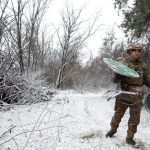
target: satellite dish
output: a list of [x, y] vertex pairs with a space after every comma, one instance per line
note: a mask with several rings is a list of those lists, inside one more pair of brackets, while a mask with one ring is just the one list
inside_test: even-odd
[[130, 68], [126, 65], [112, 59], [108, 58], [103, 58], [104, 63], [106, 63], [109, 68], [110, 68], [115, 72], [121, 75], [134, 78], [139, 78], [140, 77], [138, 73], [134, 70]]

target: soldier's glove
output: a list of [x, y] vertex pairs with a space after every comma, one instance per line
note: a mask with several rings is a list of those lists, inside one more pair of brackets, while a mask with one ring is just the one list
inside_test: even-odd
[[116, 73], [116, 79], [120, 81], [122, 81], [124, 78], [124, 76]]
[[126, 77], [117, 73], [115, 73], [112, 79], [113, 79], [113, 82], [120, 82]]

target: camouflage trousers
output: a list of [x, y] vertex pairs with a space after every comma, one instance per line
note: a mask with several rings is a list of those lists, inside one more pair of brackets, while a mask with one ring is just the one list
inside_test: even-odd
[[137, 132], [137, 127], [140, 121], [140, 115], [141, 111], [142, 103], [138, 103], [132, 104], [134, 103], [128, 103], [130, 102], [127, 103], [122, 100], [118, 99], [116, 99], [115, 110], [114, 116], [112, 118], [111, 123], [111, 127], [112, 129], [117, 131], [117, 129], [119, 126], [119, 124], [127, 109], [128, 107], [129, 109], [130, 116], [128, 122], [127, 138], [133, 138], [135, 133]]

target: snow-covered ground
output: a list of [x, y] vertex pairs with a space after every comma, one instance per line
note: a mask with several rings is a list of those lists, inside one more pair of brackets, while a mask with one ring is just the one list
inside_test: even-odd
[[[51, 101], [47, 102], [23, 106], [13, 106], [12, 110], [0, 112], [0, 150], [130, 150], [134, 149], [126, 144], [125, 142], [129, 112], [127, 111], [121, 123], [117, 133], [115, 137], [111, 139], [105, 137], [106, 132], [110, 129], [110, 124], [111, 118], [114, 112], [114, 99], [108, 102], [106, 99], [105, 89], [96, 93], [88, 93], [80, 94], [73, 91], [58, 91]], [[143, 108], [141, 116], [141, 121], [138, 127], [138, 131], [135, 137], [137, 141], [140, 141], [142, 150], [150, 150], [150, 114]]]

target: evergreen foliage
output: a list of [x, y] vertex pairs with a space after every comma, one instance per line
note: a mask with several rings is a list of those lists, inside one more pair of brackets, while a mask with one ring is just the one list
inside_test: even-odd
[[150, 1], [148, 0], [135, 0], [133, 1], [133, 5], [134, 6], [130, 7], [128, 5], [129, 0], [115, 0], [115, 4], [114, 2], [115, 7], [122, 11], [124, 15], [124, 20], [121, 26], [125, 28], [125, 32], [128, 33], [130, 30], [132, 35], [132, 36], [140, 38], [138, 37], [140, 37], [148, 33], [149, 33], [150, 19]]

